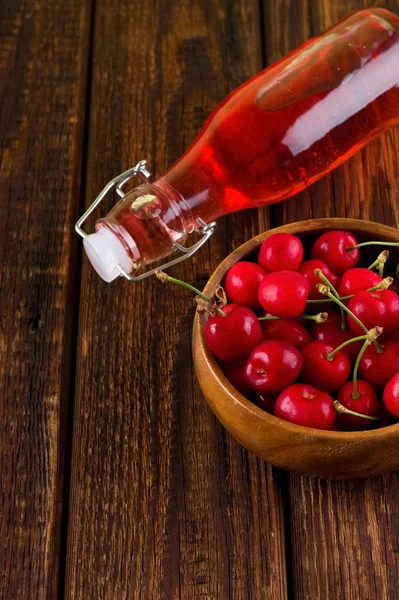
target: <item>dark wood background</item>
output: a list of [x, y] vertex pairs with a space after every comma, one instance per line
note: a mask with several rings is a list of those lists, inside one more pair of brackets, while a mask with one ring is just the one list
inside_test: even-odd
[[[133, 286], [121, 279], [108, 286], [90, 268], [72, 226], [108, 179], [146, 157], [158, 176], [183, 152], [214, 105], [248, 77], [354, 9], [383, 3], [364, 0], [47, 0], [4, 0], [0, 8], [0, 163], [1, 167], [0, 224], [0, 596], [1, 600], [216, 599], [258, 600], [309, 599], [397, 600], [399, 593], [399, 476], [394, 474], [365, 481], [325, 482], [285, 473], [261, 462], [234, 442], [216, 421], [198, 389], [189, 356], [193, 306], [184, 289], [165, 290], [155, 278]], [[268, 227], [297, 219], [334, 215], [368, 218], [393, 225], [399, 222], [399, 129], [392, 129], [327, 178], [281, 206], [231, 216], [221, 221], [215, 239], [191, 261], [173, 270], [178, 276], [202, 286], [218, 262], [237, 245]], [[386, 0], [385, 6], [399, 13], [399, 0]]]

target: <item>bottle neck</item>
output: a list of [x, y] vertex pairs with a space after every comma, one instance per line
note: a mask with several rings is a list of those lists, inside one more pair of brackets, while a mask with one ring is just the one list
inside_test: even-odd
[[122, 274], [120, 269], [132, 276], [143, 267], [164, 258], [174, 250], [174, 244], [183, 245], [187, 236], [194, 228], [193, 218], [190, 209], [182, 197], [165, 182], [160, 185], [145, 184], [128, 191], [124, 196], [105, 218], [98, 220], [95, 227], [96, 232], [86, 237], [84, 241], [85, 250], [95, 269], [105, 281], [111, 281]]

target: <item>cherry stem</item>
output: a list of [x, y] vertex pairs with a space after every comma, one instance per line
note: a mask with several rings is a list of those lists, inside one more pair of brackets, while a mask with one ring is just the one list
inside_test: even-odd
[[376, 260], [368, 267], [368, 270], [371, 270], [378, 266], [378, 271], [380, 276], [383, 277], [384, 269], [386, 263], [389, 257], [389, 251], [387, 250], [383, 250], [378, 256]]
[[[366, 290], [366, 291], [371, 292], [376, 291], [382, 289], [388, 289], [393, 282], [393, 278], [387, 276], [383, 281], [376, 285]], [[329, 298], [325, 299], [315, 300], [307, 300], [306, 304], [312, 304], [312, 303], [316, 304], [323, 303], [330, 303], [333, 301]], [[354, 295], [346, 295], [348, 296], [338, 297], [338, 299], [342, 301], [344, 300], [348, 300], [354, 297]], [[398, 265], [398, 278], [399, 276], [399, 263]]]
[[344, 348], [350, 344], [354, 342], [361, 341], [363, 341], [367, 339], [367, 335], [361, 335], [363, 336], [358, 336], [345, 341], [337, 347], [332, 351], [326, 355], [326, 358], [331, 361], [336, 353], [337, 353]]
[[379, 255], [377, 258], [378, 262], [378, 268], [379, 274], [382, 278], [383, 277], [384, 269], [386, 263], [389, 257], [389, 251], [387, 250], [383, 250]]
[[[166, 282], [174, 283], [186, 288], [193, 292], [201, 298], [211, 304], [211, 299], [196, 288], [190, 284], [175, 278], [168, 275], [164, 272], [160, 270], [155, 272], [158, 279], [165, 283]], [[216, 309], [219, 315], [225, 317], [228, 315], [221, 310], [218, 306]]]
[[372, 270], [380, 264], [378, 258], [374, 261], [373, 262], [369, 267], [367, 267], [368, 270]]
[[[326, 285], [328, 286], [336, 298], [339, 298], [339, 295], [336, 289], [331, 283], [321, 270], [322, 269], [316, 269], [314, 270], [314, 274]], [[346, 330], [346, 315], [345, 311], [341, 308], [341, 330], [345, 332]]]
[[[351, 316], [358, 324], [367, 335], [368, 331], [365, 326], [356, 315], [337, 298], [331, 293], [328, 286], [322, 284], [318, 284], [318, 289], [322, 294], [326, 295], [337, 304]], [[378, 353], [382, 353], [383, 349], [375, 339], [373, 342], [376, 346]]]
[[338, 400], [334, 400], [334, 407], [337, 412], [341, 414], [348, 414], [366, 419], [376, 421], [380, 420], [376, 417], [375, 417], [368, 415], [361, 414], [351, 410], [343, 406]]
[[366, 339], [357, 357], [354, 368], [353, 375], [353, 386], [352, 397], [353, 399], [357, 399], [361, 396], [360, 395], [357, 388], [357, 382], [358, 372], [360, 361], [365, 351], [368, 347], [370, 342]]
[[298, 317], [302, 319], [315, 321], [317, 323], [324, 323], [328, 318], [328, 313], [326, 312], [322, 312], [315, 315], [310, 315], [303, 313]]
[[[297, 318], [315, 321], [317, 323], [323, 323], [327, 320], [328, 316], [328, 312], [322, 312], [315, 315], [309, 315], [304, 313], [300, 314]], [[285, 319], [283, 320], [288, 320], [291, 318], [280, 317], [269, 315], [267, 315], [262, 317], [258, 317], [258, 321], [276, 320]]]
[[322, 282], [329, 287], [331, 291], [334, 295], [335, 297], [339, 298], [339, 294], [335, 288], [321, 270], [322, 269], [316, 269], [314, 270], [314, 274], [321, 279]]
[[398, 247], [399, 243], [392, 242], [374, 241], [367, 241], [369, 242], [364, 242], [351, 247], [346, 247], [346, 252], [349, 252], [355, 249], [356, 249], [368, 246], [381, 246]]
[[259, 321], [275, 320], [279, 320], [282, 318], [280, 317], [269, 315], [265, 315], [267, 316], [259, 317], [258, 318]]
[[382, 333], [383, 329], [377, 326], [369, 331], [365, 337], [366, 338], [362, 347], [357, 357], [354, 368], [353, 375], [353, 384], [352, 399], [359, 399], [360, 395], [357, 388], [357, 383], [358, 371], [361, 359], [364, 353], [368, 347], [371, 343], [375, 342], [376, 338]]

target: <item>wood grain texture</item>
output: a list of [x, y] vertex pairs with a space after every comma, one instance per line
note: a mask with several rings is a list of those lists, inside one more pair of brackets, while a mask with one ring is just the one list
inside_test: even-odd
[[[365, 599], [380, 600], [397, 597], [399, 578], [398, 475], [394, 474], [362, 482], [321, 482], [293, 475], [290, 482], [291, 526], [295, 598], [333, 600], [340, 598], [351, 600]], [[335, 172], [295, 198], [273, 208], [271, 220], [276, 224], [312, 217], [341, 216], [370, 219], [393, 225], [398, 224], [399, 169], [397, 158], [399, 143], [399, 127], [381, 136]], [[271, 61], [332, 24], [352, 10], [369, 6], [384, 6], [399, 14], [399, 2], [395, 0], [386, 2], [306, 0], [297, 3], [281, 0], [276, 2], [264, 2], [264, 16], [267, 59]]]
[[[192, 598], [278, 600], [286, 598], [285, 550], [281, 474], [248, 454], [225, 433], [212, 414], [198, 389], [191, 361], [191, 332], [194, 310], [190, 296], [183, 289], [167, 289], [155, 279], [132, 285], [121, 279], [110, 285], [103, 283], [84, 260], [78, 350], [78, 367], [74, 423], [70, 514], [65, 594], [67, 599], [188, 599]], [[261, 68], [261, 32], [257, 1], [231, 3], [223, 0], [156, 0], [150, 2], [124, 1], [98, 0], [96, 9], [86, 198], [88, 205], [108, 179], [145, 157], [150, 159], [152, 170], [159, 175], [187, 148], [213, 106], [236, 86]], [[221, 222], [216, 238], [194, 260], [173, 270], [174, 275], [203, 286], [211, 271], [232, 248], [268, 226], [268, 212], [235, 215]]]
[[89, 13], [87, 1], [38, 0], [33, 3], [11, 0], [1, 4], [0, 33], [0, 229], [0, 463], [1, 485], [0, 518], [0, 598], [7, 600], [53, 599], [57, 596], [60, 550], [62, 499], [64, 472], [66, 418], [71, 370], [73, 302], [74, 270], [77, 246], [73, 232], [73, 223], [78, 213], [84, 110]]

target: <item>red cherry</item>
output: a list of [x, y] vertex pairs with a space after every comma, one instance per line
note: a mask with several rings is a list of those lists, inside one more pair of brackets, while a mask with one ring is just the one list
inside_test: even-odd
[[258, 297], [258, 292], [259, 284], [266, 274], [262, 267], [255, 263], [243, 261], [235, 264], [227, 272], [224, 284], [224, 288], [229, 301], [248, 307], [254, 310], [260, 309], [261, 307]]
[[283, 389], [295, 381], [301, 370], [303, 361], [300, 353], [295, 347], [288, 343], [283, 341], [268, 340], [261, 343], [253, 350], [247, 363], [245, 372], [247, 380], [251, 388], [260, 393], [278, 393]]
[[[368, 330], [378, 325], [384, 329], [381, 339], [386, 339], [392, 337], [399, 329], [399, 296], [388, 290], [379, 290], [374, 292], [360, 291], [348, 302], [348, 307], [360, 320]], [[356, 321], [349, 315], [348, 318], [348, 325], [353, 332], [357, 335], [361, 335], [364, 331]]]
[[399, 373], [397, 373], [389, 380], [384, 389], [383, 396], [383, 401], [384, 405], [391, 415], [393, 415], [399, 419]]
[[258, 261], [267, 273], [270, 273], [282, 270], [297, 270], [303, 258], [303, 247], [299, 238], [294, 235], [283, 233], [279, 233], [271, 236], [262, 243], [259, 254]]
[[382, 281], [382, 277], [372, 270], [364, 268], [353, 268], [355, 269], [350, 269], [343, 274], [338, 289], [339, 296], [343, 296], [354, 295], [361, 291], [364, 291], [377, 285]]
[[[330, 324], [329, 325], [327, 320], [325, 323], [316, 324], [312, 331], [313, 339], [316, 340], [322, 341], [330, 345], [334, 348], [336, 348], [346, 341], [354, 337], [355, 337], [352, 332], [344, 331], [346, 332], [341, 331], [340, 327]], [[352, 361], [356, 360], [358, 354], [361, 348], [362, 344], [361, 342], [354, 342], [341, 349], [348, 357]], [[338, 322], [341, 322], [340, 318]]]
[[297, 319], [279, 319], [277, 320], [263, 321], [264, 325], [263, 324], [262, 340], [280, 340], [285, 341], [291, 344], [298, 349], [302, 349], [305, 345], [311, 341], [311, 335], [303, 325]]
[[384, 326], [385, 327], [384, 332], [381, 339], [385, 339], [384, 335], [387, 337], [391, 337], [395, 335], [399, 330], [399, 296], [394, 292], [390, 290], [381, 290], [379, 293], [385, 303], [386, 307], [386, 320]]
[[[385, 314], [386, 310], [384, 302], [380, 298], [379, 292], [374, 293], [365, 291], [360, 291], [348, 302], [348, 309], [356, 315], [368, 330], [377, 325], [382, 327], [385, 320]], [[355, 335], [360, 335], [365, 332], [356, 321], [348, 314], [348, 325]]]
[[296, 424], [314, 428], [328, 430], [333, 428], [336, 418], [336, 413], [331, 396], [324, 392], [312, 386], [305, 384], [294, 384], [283, 391], [278, 397], [275, 404], [274, 411], [275, 416], [285, 420]]
[[246, 379], [245, 374], [245, 369], [246, 363], [245, 362], [236, 364], [232, 363], [220, 363], [220, 367], [224, 374], [227, 378], [238, 391], [243, 395], [247, 397], [251, 395], [252, 391]]
[[204, 335], [208, 346], [215, 356], [224, 362], [241, 362], [247, 359], [255, 346], [260, 343], [262, 334], [260, 323], [256, 315], [249, 308], [236, 305], [228, 305], [222, 310], [228, 315], [224, 317], [218, 314], [209, 318], [205, 324], [204, 329]]
[[360, 376], [375, 388], [382, 389], [395, 374], [399, 372], [399, 339], [386, 340], [383, 345], [384, 349], [383, 353], [378, 353], [374, 344], [371, 344], [364, 353], [360, 361], [359, 370]]
[[304, 262], [298, 267], [298, 272], [302, 274], [308, 281], [310, 285], [309, 299], [325, 299], [326, 297], [317, 290], [317, 285], [321, 283], [321, 279], [314, 273], [315, 269], [320, 269], [325, 276], [335, 288], [339, 285], [340, 278], [332, 272], [324, 262], [320, 260], [309, 260]]
[[273, 412], [274, 407], [276, 400], [276, 396], [277, 395], [273, 394], [272, 395], [263, 393], [257, 393], [256, 396], [255, 402], [257, 406], [268, 412]]
[[[338, 393], [337, 398], [341, 405], [348, 409], [358, 413], [373, 417], [377, 417], [379, 413], [380, 407], [376, 393], [373, 387], [365, 381], [357, 380], [357, 389], [359, 396], [358, 398], [353, 398], [353, 381], [349, 381], [342, 386]], [[337, 422], [343, 431], [359, 431], [371, 428], [375, 422], [371, 420], [349, 414], [342, 413], [338, 413], [337, 418]]]
[[271, 315], [283, 318], [293, 318], [299, 316], [304, 310], [310, 287], [308, 281], [300, 274], [296, 272], [287, 270], [283, 270], [278, 272], [266, 275], [259, 285], [259, 299], [263, 308]]
[[240, 305], [236, 303], [229, 303], [223, 308], [223, 312], [226, 314], [228, 314], [231, 312], [235, 309], [239, 307]]
[[312, 259], [318, 259], [324, 261], [331, 271], [337, 275], [341, 275], [347, 270], [355, 267], [359, 260], [360, 256], [359, 249], [347, 251], [347, 248], [355, 246], [359, 243], [352, 234], [346, 231], [333, 230], [335, 231], [329, 231], [323, 234], [317, 239], [312, 248], [311, 255]]
[[348, 378], [350, 373], [350, 362], [348, 356], [342, 351], [338, 351], [331, 359], [327, 359], [327, 355], [334, 350], [334, 347], [322, 341], [313, 341], [303, 348], [302, 352], [303, 362], [303, 367], [301, 373], [301, 377], [303, 381], [318, 388], [322, 391], [330, 393], [339, 389]]

